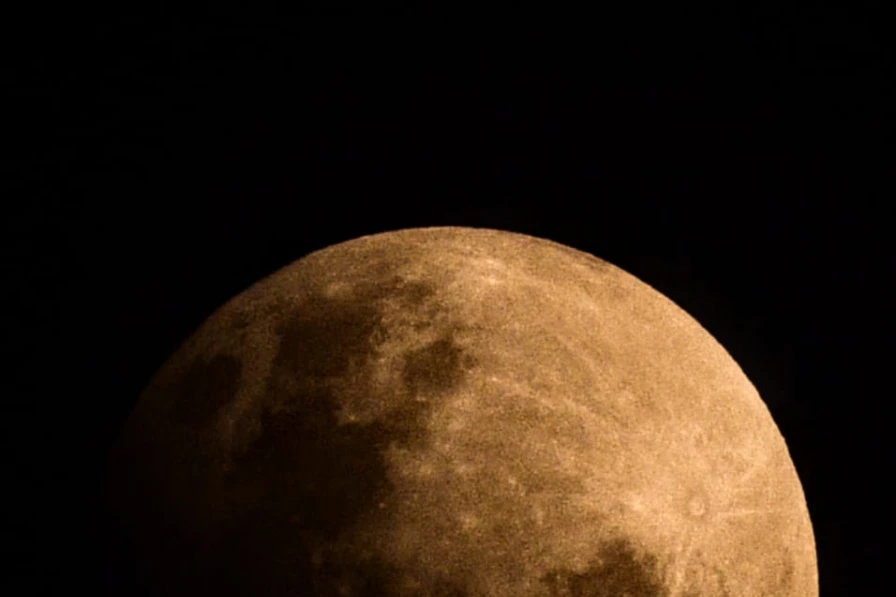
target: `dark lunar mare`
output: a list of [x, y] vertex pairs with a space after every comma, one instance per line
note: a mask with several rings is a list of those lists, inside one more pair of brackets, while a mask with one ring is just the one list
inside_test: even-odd
[[671, 597], [669, 590], [665, 584], [655, 556], [639, 548], [626, 538], [618, 537], [612, 539], [600, 541], [595, 556], [587, 569], [581, 572], [560, 568], [551, 571], [540, 580], [547, 586], [549, 597]]
[[[433, 401], [455, 391], [476, 361], [456, 344], [457, 327], [438, 328], [435, 340], [402, 356], [399, 387], [388, 388], [388, 395], [369, 397], [395, 405], [382, 417], [366, 424], [340, 423], [337, 414], [343, 402], [341, 387], [355, 391], [372, 388], [366, 363], [377, 344], [395, 331], [382, 328], [381, 299], [394, 299], [411, 312], [433, 304], [436, 288], [395, 277], [386, 282], [372, 282], [354, 287], [353, 297], [336, 299], [315, 294], [286, 314], [279, 329], [280, 344], [264, 393], [258, 438], [234, 455], [223, 482], [225, 495], [244, 495], [248, 501], [234, 505], [209, 503], [202, 507], [224, 511], [210, 528], [192, 529], [189, 514], [178, 523], [177, 500], [154, 494], [153, 488], [181, 483], [179, 490], [192, 485], [201, 502], [206, 474], [198, 468], [175, 479], [160, 466], [156, 485], [135, 499], [147, 502], [141, 510], [151, 509], [154, 499], [165, 504], [153, 518], [162, 558], [146, 569], [151, 577], [166, 577], [164, 594], [331, 596], [341, 594], [368, 597], [399, 594], [396, 582], [400, 575], [371, 550], [351, 545], [351, 530], [392, 493], [383, 451], [391, 444], [423, 450], [428, 439], [423, 421]], [[184, 430], [178, 441], [189, 451], [192, 434], [213, 422], [218, 410], [234, 398], [239, 380], [239, 363], [230, 356], [222, 355], [196, 362], [173, 384], [159, 386], [169, 403], [170, 426]], [[428, 589], [425, 595], [463, 596], [459, 588], [441, 581], [439, 588]], [[197, 438], [196, 454], [177, 455], [183, 466], [202, 451]], [[424, 324], [435, 312], [418, 312]], [[222, 490], [206, 491], [210, 500]], [[155, 450], [148, 437], [147, 451]]]

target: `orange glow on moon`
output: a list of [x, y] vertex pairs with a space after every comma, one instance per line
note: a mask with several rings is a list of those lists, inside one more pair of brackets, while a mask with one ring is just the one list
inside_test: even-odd
[[690, 597], [708, 595], [817, 597], [818, 585], [814, 538], [803, 492], [784, 440], [756, 390], [727, 352], [694, 320], [657, 291], [609, 263], [548, 240], [487, 229], [425, 227], [364, 237], [315, 252], [254, 285], [207, 319], [152, 379], [127, 423], [110, 464], [110, 498], [144, 553], [147, 582], [160, 594], [274, 595], [591, 597], [598, 596]]

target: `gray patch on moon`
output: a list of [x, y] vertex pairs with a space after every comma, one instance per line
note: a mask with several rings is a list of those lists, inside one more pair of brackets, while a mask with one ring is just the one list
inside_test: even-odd
[[[274, 577], [284, 584], [283, 595], [390, 595], [405, 594], [463, 596], [464, 591], [446, 582], [411, 594], [387, 586], [398, 582], [396, 574], [387, 574], [388, 567], [373, 555], [336, 547], [351, 541], [351, 531], [364, 517], [376, 514], [379, 504], [393, 492], [385, 452], [390, 445], [422, 450], [427, 441], [426, 418], [437, 400], [450, 395], [460, 386], [475, 360], [457, 345], [451, 325], [439, 330], [433, 341], [402, 354], [399, 384], [381, 389], [369, 383], [366, 363], [375, 351], [378, 338], [383, 337], [379, 301], [389, 298], [412, 310], [430, 306], [437, 291], [430, 286], [393, 277], [388, 282], [355, 286], [350, 296], [313, 295], [290, 312], [279, 329], [280, 345], [272, 366], [258, 418], [260, 433], [248, 446], [232, 455], [224, 486], [250, 488], [256, 500], [207, 541], [194, 566], [217, 595], [256, 594], [281, 594], [269, 585]], [[357, 423], [340, 419], [345, 379], [349, 377], [352, 391], [369, 391], [369, 399], [391, 404], [377, 418]], [[197, 579], [185, 584], [196, 586]]]
[[670, 593], [666, 585], [655, 557], [642, 551], [625, 538], [615, 538], [604, 542], [597, 550], [596, 555], [591, 564], [583, 571], [574, 571], [562, 568], [551, 571], [541, 579], [547, 588], [549, 597], [669, 597]]
[[406, 355], [401, 377], [406, 388], [413, 393], [440, 396], [449, 394], [458, 388], [464, 379], [466, 370], [475, 366], [475, 358], [463, 351], [449, 335], [440, 338], [431, 344], [414, 350]]
[[542, 576], [540, 580], [547, 589], [547, 597], [700, 597], [704, 596], [721, 597], [730, 597], [724, 573], [716, 567], [712, 569], [715, 586], [705, 580], [678, 588], [670, 587], [660, 564], [660, 558], [646, 550], [627, 537], [617, 537], [600, 540], [593, 559], [584, 570], [557, 568]]

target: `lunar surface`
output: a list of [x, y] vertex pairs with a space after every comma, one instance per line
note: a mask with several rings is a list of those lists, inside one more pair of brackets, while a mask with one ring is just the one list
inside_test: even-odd
[[756, 390], [726, 351], [695, 320], [650, 287], [607, 262], [550, 241], [488, 229], [424, 228], [367, 236], [315, 252], [263, 280], [213, 313], [163, 366], [141, 396], [109, 461], [109, 502], [139, 548], [142, 577], [156, 595], [359, 597], [816, 597], [818, 590], [815, 544], [805, 498], [785, 441]]

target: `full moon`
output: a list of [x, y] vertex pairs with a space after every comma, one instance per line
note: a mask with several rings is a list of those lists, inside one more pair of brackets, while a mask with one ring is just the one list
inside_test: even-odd
[[703, 597], [816, 597], [818, 589], [815, 543], [805, 497], [784, 439], [757, 391], [729, 354], [691, 317], [648, 285], [596, 257], [545, 239], [489, 229], [443, 227], [402, 230], [358, 238], [317, 251], [264, 279], [224, 305], [203, 323], [154, 376], [128, 419], [109, 460], [108, 502], [138, 548], [141, 577], [153, 594], [338, 597]]

